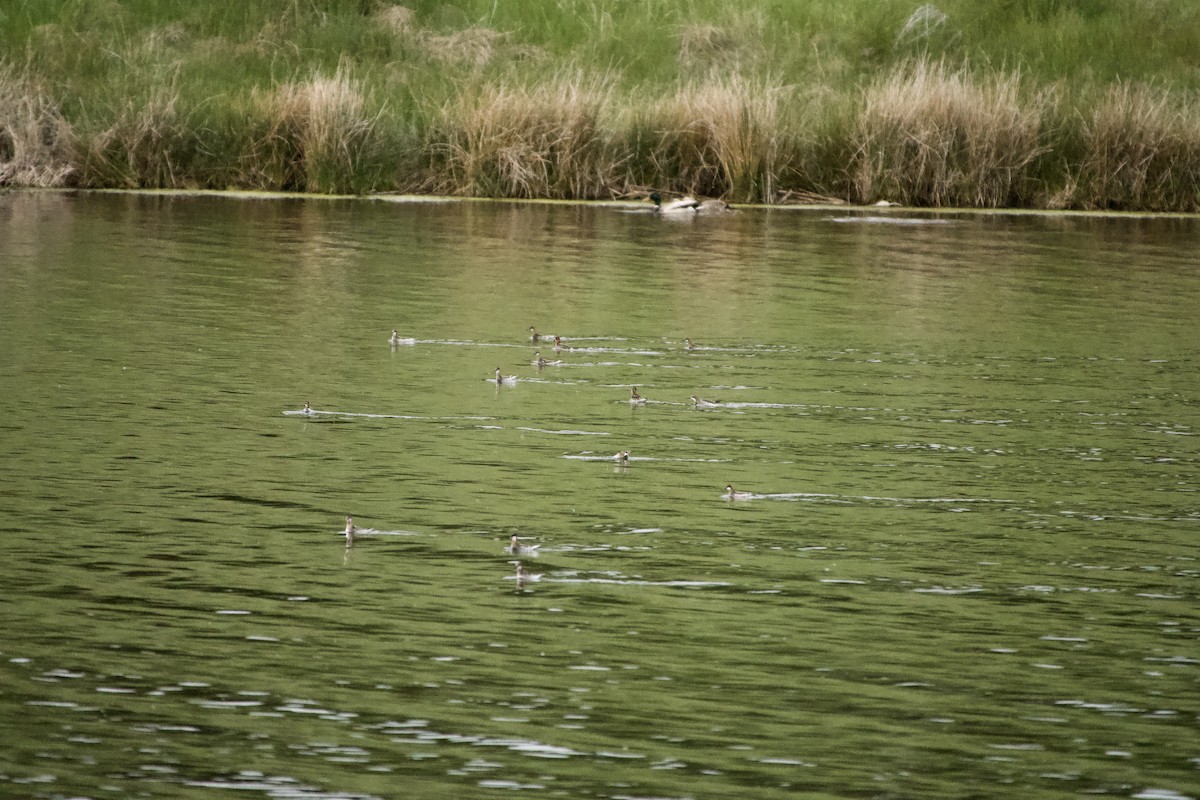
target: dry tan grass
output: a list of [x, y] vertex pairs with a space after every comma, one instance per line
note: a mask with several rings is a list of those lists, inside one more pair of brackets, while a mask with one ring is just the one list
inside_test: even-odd
[[1018, 74], [994, 75], [981, 81], [963, 70], [951, 70], [944, 63], [920, 61], [867, 87], [854, 135], [854, 152], [848, 168], [851, 192], [855, 201], [868, 203], [883, 199], [914, 205], [1001, 207], [1015, 202], [1023, 190], [1030, 165], [1042, 151], [1041, 130], [1043, 102], [1022, 100]]
[[68, 184], [75, 170], [71, 157], [74, 138], [70, 127], [48, 95], [28, 79], [7, 65], [0, 64], [0, 186], [8, 185], [42, 187], [58, 187]]
[[592, 198], [605, 195], [616, 167], [606, 155], [605, 136], [600, 123], [601, 109], [611, 102], [612, 82], [605, 76], [589, 79], [576, 74], [561, 74], [532, 86], [504, 86], [490, 83], [474, 91], [465, 91], [441, 108], [438, 120], [431, 130], [427, 146], [436, 168], [432, 180], [434, 191], [450, 194], [519, 197]]
[[753, 79], [736, 74], [686, 84], [671, 98], [652, 103], [644, 124], [657, 132], [657, 143], [653, 149], [661, 179], [669, 178], [682, 190], [726, 198], [734, 202], [764, 201], [774, 195], [778, 174], [778, 134], [783, 106], [790, 96], [789, 90], [762, 79]]
[[748, 74], [762, 72], [771, 64], [771, 54], [765, 45], [772, 22], [769, 14], [757, 4], [726, 4], [712, 21], [684, 23], [679, 30], [678, 59], [683, 74], [701, 76], [717, 72], [724, 75], [740, 72]]
[[437, 33], [419, 26], [416, 19], [416, 13], [408, 7], [399, 4], [383, 6], [372, 15], [376, 23], [415, 48], [433, 61], [479, 67], [490, 63], [506, 45], [509, 38], [507, 34], [481, 26], [470, 26], [447, 33]]
[[507, 39], [506, 34], [485, 27], [469, 27], [449, 34], [441, 35], [425, 32], [420, 41], [423, 48], [429, 56], [439, 61], [465, 63], [476, 66], [482, 66], [490, 62]]
[[173, 22], [161, 27], [150, 30], [148, 34], [142, 41], [141, 46], [152, 53], [156, 54], [173, 50], [189, 39], [186, 29], [181, 22]]
[[1103, 208], [1164, 210], [1169, 209], [1196, 210], [1200, 205], [1200, 108], [1193, 102], [1182, 101], [1161, 88], [1123, 83], [1111, 87], [1086, 121], [1083, 130], [1085, 153], [1075, 186], [1075, 199], [1088, 207]]
[[944, 28], [949, 20], [948, 16], [934, 5], [929, 3], [919, 7], [909, 16], [897, 35], [895, 41], [897, 46], [916, 41], [928, 40], [935, 33]]
[[317, 192], [345, 191], [344, 179], [354, 172], [356, 160], [364, 146], [368, 144], [377, 121], [368, 111], [368, 99], [359, 81], [351, 77], [348, 64], [342, 63], [332, 77], [318, 74], [307, 80], [288, 82], [254, 98], [259, 113], [266, 122], [266, 134], [253, 145], [258, 154], [248, 160], [262, 159], [265, 165], [266, 183], [276, 188], [286, 188]]
[[188, 124], [179, 108], [179, 93], [172, 80], [155, 89], [151, 97], [144, 100], [130, 98], [123, 103], [110, 126], [80, 142], [78, 146], [81, 178], [87, 185], [118, 186], [125, 188], [165, 187], [176, 188], [188, 186], [188, 176], [180, 172], [173, 160], [173, 144], [190, 136]]
[[415, 11], [403, 5], [394, 4], [380, 7], [373, 16], [377, 22], [398, 35], [405, 35], [413, 32], [415, 25]]
[[740, 47], [740, 43], [733, 33], [725, 28], [705, 23], [693, 23], [684, 26], [680, 31], [679, 42], [679, 59], [684, 69], [699, 65], [706, 66], [736, 61]]

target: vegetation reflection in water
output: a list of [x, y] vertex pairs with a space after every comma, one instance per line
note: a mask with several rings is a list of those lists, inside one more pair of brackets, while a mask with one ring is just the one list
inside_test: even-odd
[[[930, 796], [1191, 796], [1195, 782], [1197, 448], [1194, 221], [945, 216], [935, 225], [848, 224], [855, 215], [761, 211], [682, 223], [616, 209], [492, 204], [414, 205], [16, 194], [0, 198], [0, 357], [7, 604], [0, 704], [6, 722], [3, 790], [18, 796], [220, 795], [494, 797]], [[364, 529], [347, 548], [344, 518]]]

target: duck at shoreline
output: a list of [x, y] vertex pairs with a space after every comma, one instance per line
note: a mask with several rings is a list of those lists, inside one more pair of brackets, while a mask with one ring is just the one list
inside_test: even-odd
[[700, 203], [692, 197], [685, 197], [664, 203], [661, 194], [657, 191], [652, 191], [648, 198], [654, 203], [656, 213], [675, 215], [692, 214], [696, 213]]
[[687, 196], [671, 201], [663, 202], [660, 192], [654, 191], [649, 195], [649, 199], [654, 203], [655, 211], [660, 214], [671, 215], [712, 214], [731, 213], [735, 210], [725, 201], [717, 199], [707, 199], [703, 201]]

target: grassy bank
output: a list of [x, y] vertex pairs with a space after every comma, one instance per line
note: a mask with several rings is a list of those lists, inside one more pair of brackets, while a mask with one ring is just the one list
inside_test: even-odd
[[0, 185], [261, 189], [315, 192], [399, 191], [511, 197], [606, 198], [658, 189], [723, 197], [734, 202], [778, 202], [820, 196], [861, 203], [887, 199], [905, 204], [1200, 211], [1200, 8], [1186, 0], [1002, 0], [982, 5], [969, 0], [863, 0], [733, 4], [714, 0], [445, 1], [311, 0], [16, 0], [0, 9]]

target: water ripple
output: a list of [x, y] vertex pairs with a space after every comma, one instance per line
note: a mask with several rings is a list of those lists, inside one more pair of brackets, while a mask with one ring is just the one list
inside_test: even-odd
[[265, 793], [268, 797], [289, 800], [300, 798], [304, 800], [383, 800], [377, 795], [324, 790], [311, 785], [301, 783], [296, 779], [284, 776], [267, 776], [262, 773], [251, 771], [243, 771], [229, 777], [185, 781], [183, 785], [190, 787], [215, 790], [254, 791]]

